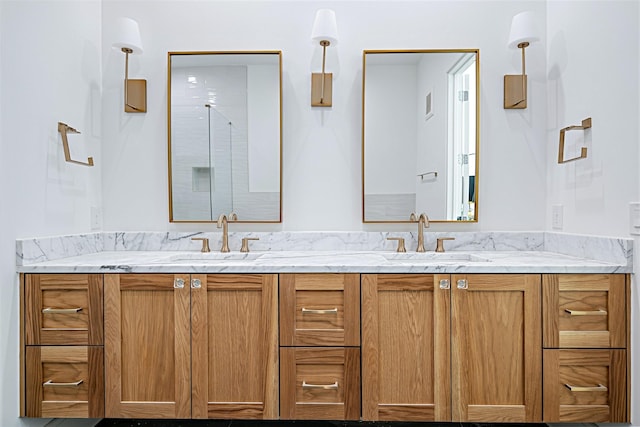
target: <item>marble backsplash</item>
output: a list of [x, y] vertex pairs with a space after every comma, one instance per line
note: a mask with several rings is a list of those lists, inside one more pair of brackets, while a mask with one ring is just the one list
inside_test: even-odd
[[[452, 236], [455, 240], [443, 242], [447, 251], [543, 251], [625, 265], [632, 267], [633, 239], [617, 238], [545, 232], [425, 232], [425, 247], [431, 252], [436, 246], [436, 238]], [[16, 265], [25, 265], [75, 256], [108, 251], [199, 251], [200, 241], [191, 241], [192, 237], [209, 237], [212, 251], [216, 251], [221, 245], [221, 232], [99, 232], [95, 233], [22, 239], [16, 241]], [[394, 251], [397, 243], [386, 239], [390, 237], [404, 237], [407, 251], [414, 251], [417, 245], [417, 236], [415, 232], [229, 232], [229, 245], [232, 251], [239, 251], [242, 237], [254, 237], [260, 240], [250, 242], [251, 251], [317, 251], [321, 250], [358, 251]]]

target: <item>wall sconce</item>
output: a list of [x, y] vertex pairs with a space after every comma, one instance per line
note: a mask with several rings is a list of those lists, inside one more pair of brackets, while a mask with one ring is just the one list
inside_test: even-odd
[[522, 75], [504, 75], [504, 109], [523, 109], [527, 108], [527, 78], [525, 64], [525, 49], [531, 43], [539, 40], [534, 23], [534, 17], [532, 12], [523, 12], [513, 16], [511, 27], [508, 46], [510, 48], [520, 48], [522, 51]]
[[126, 55], [125, 64], [124, 106], [125, 112], [134, 113], [142, 113], [146, 112], [146, 80], [142, 79], [128, 79], [128, 68], [129, 54], [140, 54], [143, 52], [138, 23], [132, 19], [128, 18], [119, 18], [116, 24], [116, 30], [117, 38], [113, 46], [121, 49]]
[[336, 45], [338, 40], [338, 36], [335, 12], [329, 9], [319, 9], [316, 13], [311, 36], [313, 42], [318, 42], [323, 47], [322, 66], [322, 73], [312, 73], [311, 106], [322, 107], [332, 107], [332, 73], [325, 73], [326, 49], [331, 44]]

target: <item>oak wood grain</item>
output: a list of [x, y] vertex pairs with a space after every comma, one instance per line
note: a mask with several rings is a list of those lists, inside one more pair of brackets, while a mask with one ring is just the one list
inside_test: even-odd
[[[452, 417], [454, 421], [486, 421], [501, 420], [515, 422], [527, 422], [540, 421], [542, 416], [541, 349], [541, 328], [540, 275], [483, 274], [479, 275], [452, 275]], [[458, 280], [467, 280], [468, 289], [457, 289]]]

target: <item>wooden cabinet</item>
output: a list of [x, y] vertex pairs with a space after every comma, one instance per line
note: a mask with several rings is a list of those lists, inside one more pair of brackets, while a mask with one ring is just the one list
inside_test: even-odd
[[275, 323], [277, 306], [277, 277], [272, 275], [114, 274], [105, 276], [106, 392], [106, 416], [117, 418], [273, 418], [277, 417], [277, 339]]
[[284, 419], [303, 419], [360, 420], [360, 286], [358, 274], [280, 274], [280, 394], [280, 417]]
[[367, 420], [419, 420], [488, 422], [497, 421], [519, 422], [539, 421], [541, 417], [540, 275], [402, 275], [362, 275], [363, 349], [363, 418]]
[[97, 418], [337, 419], [375, 421], [533, 422], [627, 422], [630, 418], [630, 276], [617, 274], [306, 274], [21, 274], [21, 415], [30, 417]]
[[540, 290], [540, 275], [512, 274], [452, 275], [452, 342], [451, 347], [452, 363], [452, 421], [491, 422], [531, 422], [540, 421], [542, 417], [541, 345]]
[[628, 370], [630, 365], [628, 355], [628, 276], [616, 274], [574, 274], [552, 275], [543, 275], [543, 285], [544, 407], [544, 422], [629, 422]]
[[392, 421], [396, 420], [415, 421], [450, 420], [450, 321], [449, 317], [450, 309], [449, 276], [409, 274], [364, 274], [362, 281], [362, 419], [369, 421]]
[[[278, 312], [277, 275], [243, 274], [192, 275], [192, 331], [192, 394], [193, 418], [254, 419], [278, 419]], [[197, 280], [201, 281], [200, 288], [197, 284]]]
[[82, 418], [99, 418], [104, 416], [103, 305], [103, 288], [102, 275], [74, 274], [26, 274], [22, 276], [23, 296], [23, 312], [22, 327], [23, 355], [21, 374], [23, 388], [21, 414], [30, 417]]

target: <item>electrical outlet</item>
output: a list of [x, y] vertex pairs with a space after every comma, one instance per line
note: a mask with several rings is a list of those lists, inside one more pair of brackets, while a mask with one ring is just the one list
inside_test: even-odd
[[101, 212], [99, 208], [91, 205], [90, 210], [90, 224], [91, 230], [99, 230], [101, 227]]
[[633, 202], [629, 204], [630, 212], [630, 235], [640, 235], [640, 202]]
[[563, 206], [561, 205], [556, 205], [552, 206], [552, 228], [556, 230], [562, 230], [563, 226]]

